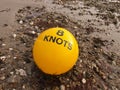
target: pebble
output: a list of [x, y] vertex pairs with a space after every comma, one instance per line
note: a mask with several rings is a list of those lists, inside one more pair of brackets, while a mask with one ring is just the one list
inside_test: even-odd
[[79, 27], [75, 26], [74, 25], [74, 29], [77, 29]]
[[5, 42], [4, 44], [3, 42], [2, 46], [6, 46]]
[[104, 79], [106, 79], [106, 76], [104, 75], [101, 77]]
[[35, 29], [39, 29], [39, 27], [37, 26], [35, 26]]
[[80, 63], [84, 62], [82, 61], [84, 60], [80, 59]]
[[36, 32], [35, 31], [31, 31], [32, 34], [36, 34]]
[[57, 20], [55, 20], [55, 22], [60, 22]]
[[24, 89], [27, 87], [24, 85], [21, 87]]
[[111, 62], [113, 63], [111, 64], [116, 65], [116, 62], [114, 61]]
[[9, 48], [9, 51], [12, 51], [13, 49], [14, 48]]
[[114, 77], [111, 75], [109, 75], [108, 78], [112, 80]]
[[60, 88], [60, 90], [65, 90], [65, 85], [61, 85]]
[[76, 32], [76, 36], [79, 36], [81, 34], [78, 32]]
[[22, 76], [27, 76], [26, 71], [22, 69], [16, 69], [16, 74], [20, 74]]
[[83, 71], [83, 76], [87, 75], [86, 74], [86, 71]]
[[5, 61], [6, 60], [6, 56], [2, 56], [1, 55], [0, 60]]
[[21, 20], [20, 19], [19, 24], [23, 24], [23, 20]]
[[10, 72], [11, 75], [15, 74], [13, 73], [15, 72]]
[[67, 81], [70, 81], [69, 77], [68, 79], [67, 77]]
[[37, 33], [38, 37], [40, 34], [41, 33]]
[[13, 38], [16, 38], [18, 36], [15, 34], [13, 34]]
[[14, 60], [18, 58], [17, 57], [13, 57]]
[[6, 68], [1, 68], [0, 71], [4, 71], [5, 69]]
[[5, 76], [1, 76], [0, 79], [0, 80], [4, 80], [5, 78]]
[[91, 80], [94, 82], [92, 83], [96, 83], [96, 80], [95, 79]]
[[31, 20], [30, 25], [34, 25], [34, 22], [32, 21]]
[[86, 83], [86, 79], [84, 77], [82, 80], [83, 85], [84, 84]]
[[7, 24], [2, 25], [5, 27], [6, 27], [9, 25]]

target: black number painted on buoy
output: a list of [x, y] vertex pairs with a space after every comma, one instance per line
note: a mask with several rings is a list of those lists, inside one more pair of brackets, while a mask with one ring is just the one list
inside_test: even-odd
[[63, 36], [64, 35], [64, 31], [60, 30], [57, 31], [59, 32], [55, 33], [60, 36]]

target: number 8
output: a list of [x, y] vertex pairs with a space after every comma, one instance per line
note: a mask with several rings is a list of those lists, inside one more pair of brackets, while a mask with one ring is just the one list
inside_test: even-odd
[[65, 31], [59, 30], [58, 31], [56, 34], [60, 36], [63, 36], [64, 32]]

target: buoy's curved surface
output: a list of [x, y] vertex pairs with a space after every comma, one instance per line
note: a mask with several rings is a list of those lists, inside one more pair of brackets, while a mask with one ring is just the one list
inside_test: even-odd
[[48, 74], [55, 75], [63, 74], [64, 73], [70, 70], [75, 64], [77, 60], [79, 52], [78, 45], [77, 41], [76, 40], [72, 34], [67, 30], [63, 28], [58, 28], [59, 27], [55, 28], [51, 28], [47, 30], [46, 30], [39, 35], [34, 44], [33, 50], [33, 54], [34, 60], [38, 67], [44, 72]]

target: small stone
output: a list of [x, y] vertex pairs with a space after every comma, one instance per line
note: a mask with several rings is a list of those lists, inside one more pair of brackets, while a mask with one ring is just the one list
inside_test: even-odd
[[82, 80], [83, 85], [84, 84], [86, 83], [86, 79], [84, 77]]
[[17, 57], [13, 57], [14, 60], [18, 58]]
[[37, 33], [38, 37], [40, 34], [41, 33]]
[[72, 28], [76, 29], [79, 27], [75, 26]]
[[16, 38], [18, 36], [15, 34], [13, 34], [13, 38]]
[[6, 56], [2, 56], [1, 55], [0, 60], [5, 61], [6, 60]]
[[95, 79], [91, 80], [94, 82], [92, 83], [96, 83], [96, 80]]
[[14, 48], [9, 48], [10, 51], [14, 50], [12, 49]]
[[11, 75], [15, 74], [13, 73], [15, 72], [10, 72]]
[[81, 34], [78, 32], [76, 32], [76, 36], [79, 36]]
[[5, 68], [1, 68], [0, 70], [3, 71], [5, 70]]
[[83, 76], [87, 75], [86, 74], [86, 71], [83, 71]]
[[60, 22], [57, 20], [55, 20], [55, 22]]
[[22, 76], [27, 76], [26, 71], [22, 69], [16, 69], [16, 74], [20, 74]]
[[60, 90], [65, 90], [65, 85], [61, 85], [60, 88]]
[[23, 45], [26, 45], [26, 43], [23, 43]]
[[112, 80], [114, 77], [111, 75], [109, 75], [108, 78]]
[[2, 25], [5, 27], [6, 27], [9, 25], [7, 24]]
[[34, 22], [32, 21], [31, 20], [30, 25], [34, 25]]
[[0, 79], [0, 80], [4, 80], [5, 78], [5, 76], [1, 76]]
[[39, 29], [39, 27], [37, 26], [35, 26], [35, 29]]
[[111, 64], [116, 65], [116, 62], [114, 61], [111, 62], [113, 63]]
[[6, 46], [7, 45], [3, 43], [2, 46]]
[[106, 79], [106, 76], [104, 75], [101, 77], [104, 79]]
[[26, 62], [23, 62], [23, 64], [26, 64]]
[[31, 31], [32, 34], [36, 34], [36, 32], [35, 31]]
[[67, 81], [69, 81], [69, 78], [67, 78]]
[[27, 87], [24, 85], [21, 87], [24, 89]]
[[23, 20], [21, 20], [20, 19], [19, 24], [23, 24]]

